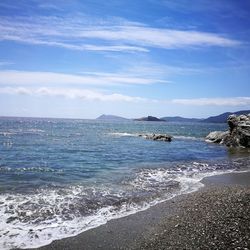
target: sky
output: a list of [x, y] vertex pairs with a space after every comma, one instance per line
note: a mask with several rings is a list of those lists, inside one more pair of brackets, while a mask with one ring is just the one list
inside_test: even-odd
[[67, 118], [95, 118], [102, 114], [109, 114], [132, 118], [150, 115], [159, 117], [168, 116], [177, 116], [203, 118], [229, 111], [236, 111], [250, 108], [250, 1], [246, 0], [180, 0], [176, 1], [166, 0], [64, 0], [0, 0], [0, 116], [50, 117]]

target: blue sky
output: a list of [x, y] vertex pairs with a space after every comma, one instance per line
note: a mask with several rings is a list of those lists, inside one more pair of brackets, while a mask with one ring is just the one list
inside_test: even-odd
[[104, 113], [134, 118], [148, 115], [165, 116], [205, 117], [228, 111], [235, 111], [250, 108], [250, 2], [246, 0], [239, 1], [235, 0], [196, 0], [191, 1], [185, 0], [172, 1], [168, 0], [128, 0], [124, 1], [78, 0], [64, 1], [28, 0], [1, 0], [0, 5], [0, 115], [9, 116], [59, 117], [74, 118], [94, 118]]

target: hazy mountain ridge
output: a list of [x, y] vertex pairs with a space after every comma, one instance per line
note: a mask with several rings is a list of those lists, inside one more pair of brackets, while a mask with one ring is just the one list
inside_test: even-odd
[[242, 111], [232, 112], [226, 112], [216, 116], [212, 116], [205, 119], [201, 120], [201, 122], [210, 123], [226, 123], [227, 121], [228, 116], [233, 114], [237, 115], [241, 115], [245, 114], [246, 115], [250, 113], [250, 110], [240, 110]]
[[211, 116], [207, 118], [187, 118], [179, 116], [169, 116], [158, 118], [153, 116], [141, 117], [143, 118], [130, 119], [118, 116], [112, 115], [106, 115], [104, 114], [95, 119], [98, 119], [96, 120], [111, 121], [133, 121], [131, 120], [138, 121], [157, 121], [176, 122], [193, 122], [212, 123], [226, 123], [229, 115], [234, 114], [239, 115], [246, 114], [246, 115], [250, 113], [250, 110], [240, 110], [242, 111], [231, 112], [227, 112], [220, 114], [216, 116]]
[[96, 118], [96, 120], [111, 121], [126, 121], [131, 120], [123, 117], [122, 117], [114, 115], [108, 115], [104, 114]]
[[164, 117], [160, 118], [162, 119], [169, 122], [198, 122], [202, 121], [202, 119], [194, 118], [186, 118], [178, 116], [173, 116], [175, 117]]

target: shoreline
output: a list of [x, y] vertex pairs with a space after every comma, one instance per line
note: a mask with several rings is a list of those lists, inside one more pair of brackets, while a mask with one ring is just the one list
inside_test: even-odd
[[[201, 197], [206, 200], [209, 196], [212, 199], [216, 199], [215, 194], [221, 195], [221, 199], [237, 191], [242, 192], [242, 194], [246, 193], [250, 186], [250, 172], [234, 172], [206, 177], [201, 181], [205, 186], [197, 191], [191, 193], [180, 195], [151, 207], [143, 211], [117, 219], [112, 219], [105, 224], [83, 232], [75, 236], [53, 241], [53, 242], [48, 245], [33, 249], [47, 250], [68, 249], [91, 249], [163, 249], [166, 247], [163, 243], [166, 241], [162, 240], [157, 240], [158, 235], [161, 235], [161, 229], [169, 223], [174, 218], [183, 212], [183, 208], [189, 207], [192, 208], [193, 204], [188, 202], [190, 200], [200, 200], [202, 206], [204, 202]], [[171, 227], [171, 232], [180, 230], [178, 229], [178, 223]], [[163, 248], [158, 243], [161, 242], [165, 247]], [[158, 244], [157, 247], [154, 248], [154, 244]], [[205, 193], [207, 198], [203, 198]]]

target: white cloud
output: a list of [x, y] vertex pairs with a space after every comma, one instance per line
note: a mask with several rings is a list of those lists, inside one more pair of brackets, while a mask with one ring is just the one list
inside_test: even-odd
[[24, 71], [6, 70], [2, 70], [0, 73], [0, 84], [11, 85], [63, 85], [67, 84], [84, 85], [99, 85], [103, 86], [112, 85], [119, 85], [140, 84], [144, 85], [147, 84], [162, 83], [167, 81], [159, 79], [147, 77], [140, 77], [131, 75], [115, 74], [116, 73], [110, 74], [104, 74], [99, 73], [95, 74], [84, 74], [80, 75], [72, 74], [67, 74], [51, 72], [40, 72]]
[[216, 34], [203, 32], [193, 31], [186, 31], [165, 29], [137, 26], [118, 26], [114, 27], [94, 27], [90, 30], [86, 29], [79, 34], [80, 37], [101, 39], [106, 40], [113, 40], [117, 41], [121, 40], [129, 43], [138, 44], [142, 46], [151, 47], [158, 47], [167, 49], [172, 48], [184, 47], [193, 46], [234, 46], [239, 44], [239, 42], [232, 40]]
[[137, 46], [120, 45], [106, 46], [94, 45], [90, 45], [86, 44], [86, 45], [79, 46], [79, 50], [99, 51], [119, 51], [136, 52], [149, 52], [149, 50], [145, 48]]
[[228, 38], [221, 34], [189, 30], [180, 30], [149, 27], [143, 24], [134, 23], [115, 19], [110, 21], [92, 20], [87, 17], [64, 18], [52, 17], [48, 17], [22, 18], [20, 17], [15, 19], [5, 18], [0, 19], [0, 40], [7, 40], [32, 44], [60, 47], [73, 50], [109, 51], [144, 52], [148, 52], [150, 48], [160, 48], [164, 49], [181, 48], [204, 46], [216, 46], [227, 47], [240, 45], [241, 43], [233, 39]]
[[44, 45], [52, 47], [58, 47], [72, 50], [85, 51], [102, 51], [106, 52], [110, 51], [117, 52], [121, 51], [134, 52], [148, 52], [149, 50], [145, 48], [137, 46], [121, 45], [98, 45], [84, 44], [78, 45], [71, 43], [60, 42], [54, 41], [44, 40], [37, 38], [28, 37], [24, 37], [16, 35], [10, 35], [2, 36], [2, 38], [0, 33], [0, 40], [8, 40], [17, 42], [30, 44], [35, 45]]
[[86, 89], [63, 88], [44, 88], [46, 87], [38, 88], [31, 88], [19, 87], [15, 88], [9, 87], [2, 87], [4, 88], [0, 88], [0, 94], [16, 94], [20, 95], [41, 96], [46, 96], [57, 97], [55, 96], [73, 99], [81, 99], [91, 101], [100, 101], [123, 102], [147, 102], [151, 100], [144, 98], [125, 95], [124, 95], [117, 93], [108, 94], [97, 91]]
[[162, 100], [152, 99], [135, 96], [124, 95], [119, 93], [110, 93], [93, 90], [89, 89], [69, 88], [37, 87], [39, 88], [21, 87], [0, 87], [0, 94], [28, 95], [31, 96], [43, 96], [60, 97], [72, 99], [79, 99], [91, 101], [119, 102], [136, 102], [157, 103], [161, 105], [166, 105], [175, 104], [179, 105], [202, 106], [250, 106], [250, 97], [219, 98], [208, 98], [186, 99], [182, 99]]
[[172, 100], [172, 103], [177, 104], [185, 105], [198, 106], [245, 106], [250, 105], [250, 97], [235, 97], [231, 98], [206, 98], [188, 99], [176, 99]]
[[5, 66], [7, 66], [13, 64], [12, 62], [4, 61], [0, 61], [0, 67]]
[[37, 6], [42, 9], [54, 10], [59, 11], [60, 11], [64, 10], [57, 5], [50, 3], [42, 3]]
[[190, 67], [190, 65], [177, 66], [173, 66], [165, 64], [150, 63], [140, 62], [136, 63], [138, 64], [132, 64], [127, 68], [128, 72], [136, 74], [142, 73], [150, 75], [158, 76], [162, 76], [179, 75], [187, 75], [200, 74], [208, 71], [208, 69], [195, 66], [196, 67]]

